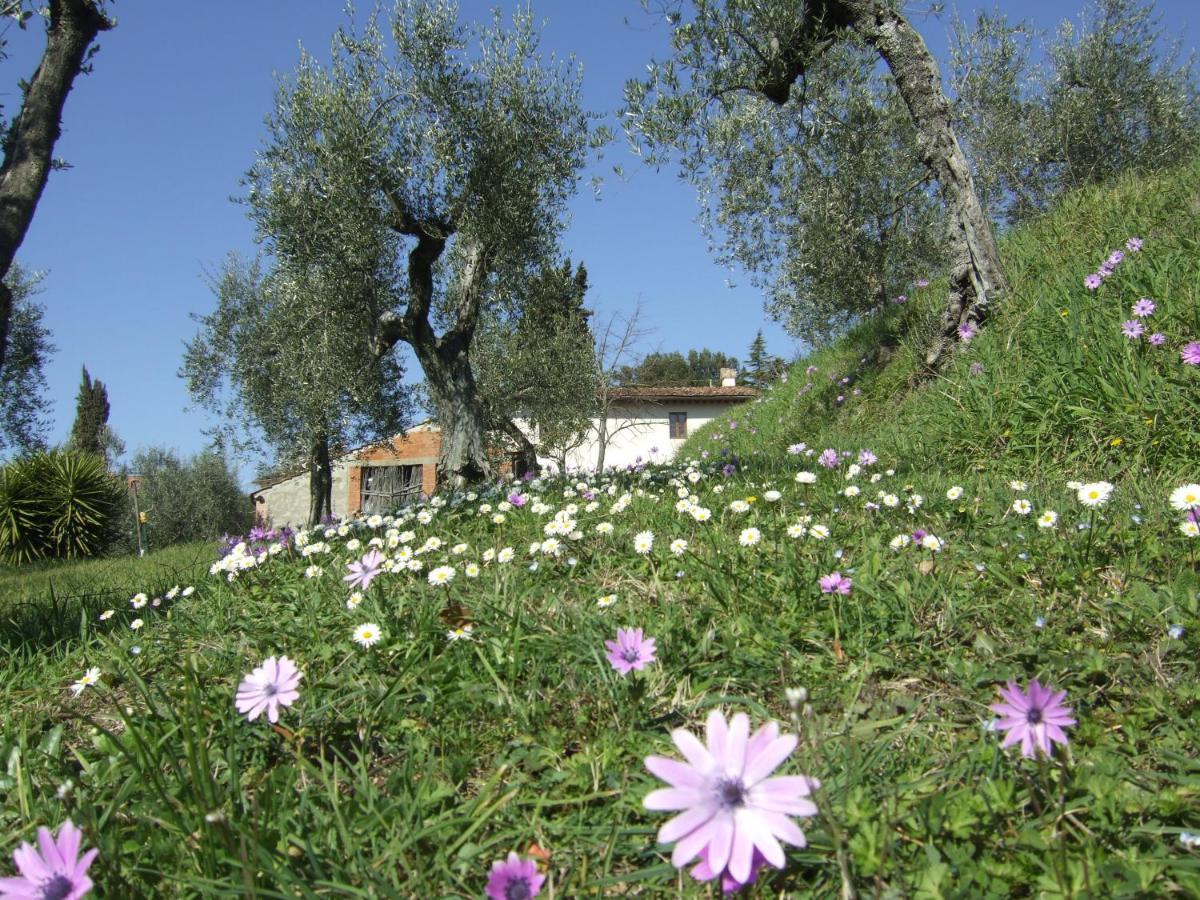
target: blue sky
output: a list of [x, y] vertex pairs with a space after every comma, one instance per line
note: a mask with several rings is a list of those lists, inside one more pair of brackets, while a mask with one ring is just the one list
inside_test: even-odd
[[[184, 344], [196, 331], [189, 314], [210, 311], [214, 300], [204, 277], [231, 251], [254, 252], [252, 230], [242, 207], [230, 200], [243, 191], [239, 181], [261, 146], [277, 74], [294, 70], [301, 44], [324, 59], [333, 31], [345, 21], [342, 0], [207, 0], [203, 3], [119, 0], [117, 28], [103, 36], [92, 74], [78, 79], [67, 104], [57, 152], [72, 168], [53, 173], [17, 260], [28, 269], [48, 272], [40, 298], [57, 350], [47, 372], [54, 424], [51, 441], [63, 441], [70, 429], [82, 365], [108, 386], [112, 425], [131, 451], [155, 444], [190, 454], [205, 446], [206, 415], [190, 407], [184, 383], [177, 376]], [[696, 221], [695, 191], [671, 172], [642, 168], [618, 141], [589, 174], [607, 175], [601, 199], [595, 200], [584, 179], [564, 250], [587, 265], [591, 283], [588, 301], [600, 321], [642, 305], [642, 322], [652, 330], [639, 347], [642, 352], [709, 347], [744, 358], [757, 329], [763, 329], [772, 353], [791, 358], [797, 344], [763, 314], [761, 297], [742, 273], [731, 273], [714, 263]], [[642, 73], [651, 56], [666, 57], [666, 30], [651, 27], [636, 0], [534, 0], [533, 11], [546, 20], [542, 47], [561, 56], [573, 53], [584, 65], [585, 104], [608, 114], [620, 106], [623, 82]], [[7, 30], [9, 58], [0, 64], [0, 101], [11, 115], [19, 103], [18, 79], [31, 77], [44, 42], [41, 25], [33, 21], [28, 31]], [[1050, 29], [1063, 17], [1077, 16], [1081, 3], [1023, 1], [1000, 4], [1009, 13]], [[1196, 45], [1188, 1], [1158, 2], [1167, 31], [1180, 37], [1187, 53]], [[942, 61], [950, 15], [935, 18], [913, 11], [913, 20]], [[485, 18], [493, 3], [462, 0], [463, 18]], [[627, 180], [613, 178], [610, 167], [620, 162]], [[241, 470], [248, 483], [256, 466], [249, 462]], [[960, 6], [968, 18], [977, 5]]]

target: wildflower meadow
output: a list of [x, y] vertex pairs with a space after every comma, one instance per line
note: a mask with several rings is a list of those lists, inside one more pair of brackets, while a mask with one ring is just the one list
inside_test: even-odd
[[792, 369], [759, 399], [692, 435], [671, 463], [488, 483], [371, 517], [232, 539], [190, 583], [133, 585], [119, 603], [82, 611], [75, 629], [3, 645], [0, 806], [1, 897], [158, 896], [353, 897], [714, 896], [736, 891], [763, 897], [1195, 896], [1200, 893], [1200, 575], [1200, 462], [1195, 425], [1200, 400], [1196, 165], [1149, 183], [1132, 180], [1077, 196], [1005, 241], [1016, 299], [970, 341], [947, 375], [928, 384], [913, 379], [920, 340], [936, 311], [937, 273], [916, 273], [906, 299]]

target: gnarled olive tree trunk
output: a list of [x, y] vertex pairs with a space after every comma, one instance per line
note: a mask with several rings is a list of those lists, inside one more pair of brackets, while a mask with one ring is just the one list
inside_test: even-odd
[[309, 457], [310, 489], [310, 505], [308, 524], [314, 526], [320, 523], [325, 516], [332, 516], [332, 474], [328, 435], [322, 433], [315, 436], [311, 445]]
[[61, 119], [66, 99], [75, 78], [81, 71], [93, 42], [99, 33], [114, 26], [93, 0], [49, 0], [50, 20], [45, 51], [36, 71], [24, 90], [23, 103], [3, 140], [3, 160], [0, 164], [0, 370], [5, 361], [14, 297], [3, 281], [26, 234], [45, 186], [52, 163], [53, 148], [61, 133]]
[[435, 342], [430, 344], [414, 343], [413, 348], [425, 374], [428, 388], [437, 410], [441, 433], [438, 467], [438, 484], [458, 488], [483, 481], [492, 474], [485, 443], [487, 416], [479, 397], [467, 354]]
[[393, 229], [418, 240], [408, 257], [409, 300], [402, 316], [388, 311], [379, 318], [374, 343], [376, 354], [383, 355], [401, 339], [410, 345], [422, 368], [442, 426], [438, 468], [438, 484], [458, 487], [488, 479], [494, 473], [486, 452], [487, 415], [477, 389], [468, 356], [478, 319], [490, 260], [489, 250], [479, 239], [463, 237], [463, 255], [457, 279], [451, 291], [453, 319], [451, 327], [438, 337], [430, 322], [433, 294], [433, 269], [455, 229], [453, 222], [423, 221], [411, 216], [395, 196], [385, 192], [396, 216]]
[[787, 100], [791, 83], [804, 74], [807, 64], [835, 43], [838, 29], [852, 29], [880, 54], [891, 72], [900, 95], [912, 115], [922, 161], [938, 183], [939, 192], [950, 222], [946, 248], [951, 261], [949, 292], [938, 333], [927, 349], [925, 363], [932, 371], [944, 365], [963, 325], [980, 326], [987, 320], [991, 304], [1005, 293], [1007, 289], [991, 224], [977, 197], [970, 169], [953, 130], [950, 105], [942, 89], [938, 65], [921, 37], [895, 5], [884, 0], [815, 0], [803, 6], [804, 21], [782, 53], [782, 66], [767, 69], [759, 89], [767, 98], [780, 105]]

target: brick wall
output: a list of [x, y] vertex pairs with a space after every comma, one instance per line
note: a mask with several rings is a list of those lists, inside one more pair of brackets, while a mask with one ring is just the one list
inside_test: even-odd
[[436, 465], [440, 447], [440, 432], [428, 430], [414, 430], [404, 435], [393, 438], [389, 444], [378, 445], [359, 452], [350, 466], [347, 490], [347, 508], [349, 516], [357, 515], [361, 509], [361, 486], [363, 465], [389, 464], [422, 466], [422, 492], [432, 496], [436, 487]]

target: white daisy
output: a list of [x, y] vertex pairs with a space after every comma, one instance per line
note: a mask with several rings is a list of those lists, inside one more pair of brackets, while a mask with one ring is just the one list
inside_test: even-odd
[[372, 623], [365, 623], [356, 627], [353, 632], [353, 640], [365, 648], [369, 648], [382, 639], [382, 631], [379, 625]]
[[81, 677], [69, 687], [74, 696], [78, 696], [83, 692], [86, 687], [99, 683], [102, 673], [98, 667], [89, 667]]
[[441, 586], [445, 585], [452, 581], [455, 575], [455, 569], [450, 566], [439, 566], [429, 571], [427, 578], [429, 585]]

